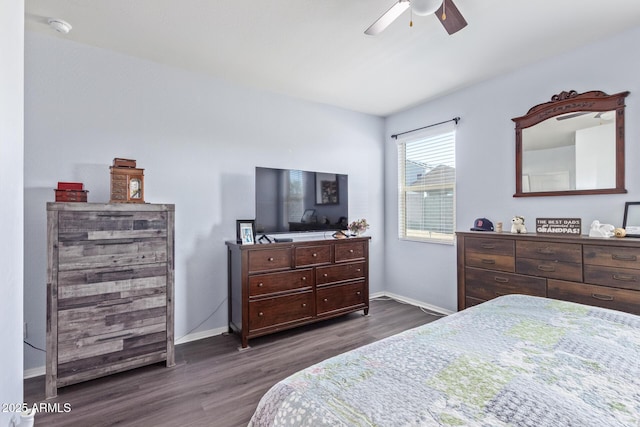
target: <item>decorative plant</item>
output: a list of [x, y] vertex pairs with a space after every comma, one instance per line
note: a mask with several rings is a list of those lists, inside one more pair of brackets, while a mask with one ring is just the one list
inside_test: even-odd
[[348, 225], [348, 230], [353, 234], [360, 234], [364, 232], [365, 230], [369, 228], [369, 224], [367, 223], [366, 219], [362, 219], [356, 220], [352, 222]]

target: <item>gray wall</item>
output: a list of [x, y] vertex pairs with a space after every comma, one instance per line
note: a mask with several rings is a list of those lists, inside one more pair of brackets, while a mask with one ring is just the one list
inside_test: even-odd
[[[397, 154], [395, 142], [390, 135], [458, 116], [462, 119], [457, 129], [456, 153], [457, 175], [456, 220], [458, 230], [468, 230], [476, 217], [487, 217], [494, 222], [503, 221], [506, 230], [510, 231], [510, 219], [515, 215], [524, 215], [531, 230], [536, 217], [581, 217], [583, 224], [583, 233], [588, 233], [588, 226], [595, 219], [621, 227], [625, 201], [640, 201], [640, 170], [637, 166], [640, 159], [640, 131], [638, 118], [640, 114], [640, 57], [635, 53], [640, 40], [640, 27], [613, 38], [605, 40], [460, 91], [388, 117], [386, 122], [385, 177], [386, 290], [451, 310], [456, 310], [456, 250], [455, 246], [399, 241], [397, 235]], [[631, 94], [626, 100], [626, 187], [629, 194], [586, 196], [515, 198], [515, 138], [513, 118], [523, 115], [534, 105], [549, 101], [552, 95], [572, 89], [582, 92], [599, 89], [611, 94], [629, 90]]]
[[[45, 202], [54, 200], [53, 189], [59, 181], [81, 181], [89, 191], [89, 202], [107, 202], [109, 198], [109, 167], [114, 157], [137, 159], [137, 166], [145, 169], [145, 201], [153, 203], [176, 203], [175, 335], [177, 339], [227, 327], [227, 267], [225, 240], [235, 240], [235, 220], [254, 217], [254, 166], [316, 170], [348, 174], [351, 218], [366, 217], [371, 223], [371, 292], [383, 290], [383, 152], [384, 122], [381, 118], [231, 85], [216, 79], [45, 35], [27, 32], [25, 40], [25, 255], [28, 262], [25, 271], [25, 319], [29, 324], [30, 342], [42, 348], [45, 344], [46, 226]], [[41, 368], [44, 364], [44, 354], [30, 348], [25, 351], [25, 369]]]
[[[0, 341], [2, 349], [0, 353], [0, 404], [21, 403], [23, 400], [23, 386], [22, 375], [23, 367], [22, 328], [23, 306], [23, 99], [24, 73], [23, 69], [24, 23], [24, 3], [20, 1], [2, 1], [0, 18], [0, 128], [0, 234], [2, 241], [0, 248]], [[0, 416], [0, 426], [7, 426], [16, 414], [1, 411]]]

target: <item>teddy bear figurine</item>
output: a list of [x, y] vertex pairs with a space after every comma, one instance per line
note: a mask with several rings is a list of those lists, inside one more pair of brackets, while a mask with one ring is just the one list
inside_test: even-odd
[[511, 233], [520, 234], [526, 234], [527, 232], [525, 225], [524, 226], [525, 218], [522, 216], [515, 216], [512, 218], [512, 222]]
[[601, 224], [598, 220], [594, 220], [591, 225], [589, 236], [592, 237], [600, 237], [607, 238], [611, 237], [615, 235], [615, 227], [610, 224]]

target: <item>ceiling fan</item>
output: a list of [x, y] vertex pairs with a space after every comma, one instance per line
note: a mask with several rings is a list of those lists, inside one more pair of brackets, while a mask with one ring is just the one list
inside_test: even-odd
[[399, 0], [364, 32], [365, 34], [372, 35], [376, 35], [380, 33], [385, 29], [410, 7], [416, 15], [424, 16], [435, 13], [438, 19], [450, 35], [455, 33], [465, 27], [468, 24], [453, 2], [453, 0]]
[[[602, 119], [606, 121], [612, 120], [615, 116], [612, 111], [604, 111], [602, 112], [598, 112], [591, 118], [596, 119]], [[556, 120], [560, 121], [585, 115], [592, 113], [585, 111], [581, 112], [570, 113], [556, 117]]]

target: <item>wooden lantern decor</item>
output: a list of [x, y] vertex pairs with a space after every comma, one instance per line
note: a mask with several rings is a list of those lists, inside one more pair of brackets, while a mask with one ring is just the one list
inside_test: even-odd
[[136, 168], [136, 160], [118, 158], [114, 158], [113, 162], [113, 166], [110, 166], [111, 174], [110, 197], [110, 203], [144, 203], [144, 169]]

